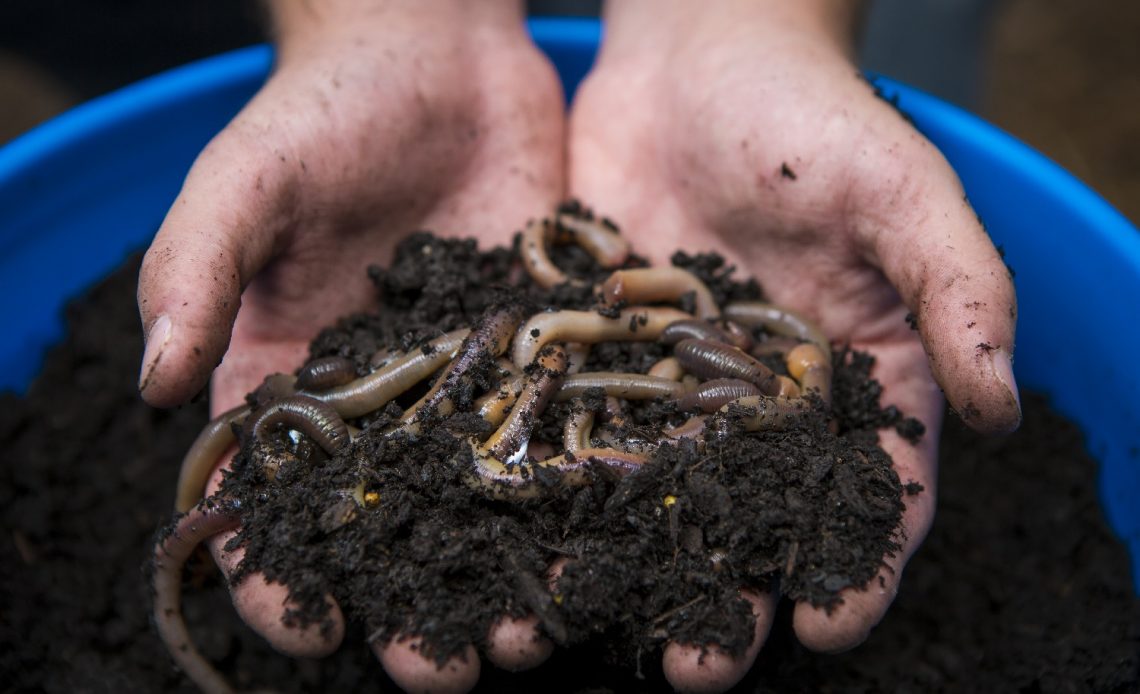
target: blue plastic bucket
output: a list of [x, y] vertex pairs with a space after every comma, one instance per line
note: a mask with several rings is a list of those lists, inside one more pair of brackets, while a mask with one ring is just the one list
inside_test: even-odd
[[[1101, 463], [1100, 492], [1110, 524], [1130, 548], [1134, 576], [1140, 589], [1140, 502], [1140, 421], [1140, 373], [1123, 347], [1140, 345], [1140, 232], [1095, 193], [1053, 163], [1001, 131], [952, 106], [885, 78], [877, 83], [945, 154], [961, 176], [972, 202], [1016, 272], [1020, 316], [1015, 371], [1021, 385], [1050, 394], [1056, 406], [1085, 430], [1091, 452]], [[174, 198], [195, 155], [263, 83], [273, 57], [267, 47], [253, 47], [191, 64], [139, 83], [79, 107], [0, 149], [0, 297], [7, 326], [0, 343], [0, 388], [22, 390], [38, 370], [44, 350], [62, 336], [61, 306], [148, 242]], [[534, 20], [531, 32], [557, 65], [569, 95], [591, 65], [600, 35], [599, 23], [587, 20]]]

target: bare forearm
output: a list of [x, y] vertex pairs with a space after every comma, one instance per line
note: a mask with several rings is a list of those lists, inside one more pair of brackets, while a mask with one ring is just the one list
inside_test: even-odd
[[611, 54], [629, 51], [667, 51], [691, 43], [713, 42], [741, 35], [757, 38], [769, 36], [801, 37], [832, 47], [850, 57], [854, 52], [854, 41], [865, 7], [870, 4], [864, 0], [718, 0], [706, 3], [697, 3], [690, 0], [610, 0], [605, 7], [607, 26], [606, 48]]

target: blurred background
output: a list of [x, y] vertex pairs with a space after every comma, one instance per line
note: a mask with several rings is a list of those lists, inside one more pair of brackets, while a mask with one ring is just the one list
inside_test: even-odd
[[[978, 113], [1048, 155], [1101, 193], [1135, 223], [1140, 216], [1140, 3], [1115, 0], [876, 0], [865, 24], [861, 60], [867, 69], [898, 78]], [[264, 17], [258, 0], [101, 0], [5, 0], [0, 3], [0, 144], [74, 105], [163, 70], [216, 53], [266, 40]], [[532, 14], [596, 15], [598, 0], [531, 0]]]

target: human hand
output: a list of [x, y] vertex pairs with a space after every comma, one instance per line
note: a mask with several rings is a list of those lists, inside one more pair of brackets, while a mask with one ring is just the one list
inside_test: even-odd
[[[570, 193], [621, 221], [633, 244], [661, 265], [674, 248], [712, 249], [761, 282], [772, 302], [805, 312], [834, 340], [874, 354], [885, 401], [925, 423], [927, 434], [914, 446], [889, 429], [880, 434], [902, 480], [922, 483], [925, 493], [908, 498], [901, 524], [901, 550], [866, 588], [843, 591], [843, 603], [830, 613], [802, 602], [795, 607], [794, 628], [799, 641], [815, 651], [838, 652], [859, 645], [893, 602], [905, 564], [927, 534], [934, 515], [936, 455], [943, 405], [941, 389], [965, 422], [982, 431], [1007, 432], [1019, 425], [1020, 405], [1010, 363], [1013, 350], [1016, 301], [1010, 275], [970, 207], [958, 179], [939, 152], [862, 80], [850, 56], [855, 2], [763, 0], [698, 5], [680, 0], [628, 0], [606, 6], [606, 40], [594, 71], [580, 89], [572, 109], [568, 150]], [[670, 644], [664, 654], [665, 673], [677, 689], [714, 691], [728, 688], [746, 673], [768, 633], [778, 597], [745, 592], [757, 618], [754, 643], [743, 657], [733, 659], [714, 648], [701, 660], [699, 646]], [[917, 316], [917, 333], [904, 320], [909, 312]]]
[[[155, 406], [175, 406], [201, 390], [217, 364], [210, 405], [214, 416], [240, 403], [268, 372], [292, 372], [305, 358], [309, 341], [332, 318], [371, 306], [375, 289], [366, 276], [367, 264], [387, 262], [398, 238], [419, 227], [501, 242], [503, 221], [548, 213], [563, 194], [563, 104], [556, 74], [526, 36], [521, 2], [471, 3], [443, 0], [431, 4], [343, 1], [304, 4], [283, 0], [273, 5], [278, 33], [277, 67], [266, 85], [199, 157], [146, 256], [140, 276], [139, 306], [148, 340], [139, 384], [144, 398]], [[332, 632], [285, 627], [281, 620], [289, 591], [254, 574], [233, 589], [234, 604], [247, 622], [281, 652], [314, 657], [336, 649], [343, 635], [343, 617], [334, 603]], [[389, 674], [406, 689], [468, 689], [479, 676], [479, 662], [474, 650], [440, 669], [402, 641], [377, 650]], [[489, 635], [488, 658], [505, 668], [520, 669], [542, 662], [551, 645], [537, 639], [533, 621], [505, 621]], [[243, 555], [221, 551], [232, 532], [213, 539], [213, 552], [228, 576]]]

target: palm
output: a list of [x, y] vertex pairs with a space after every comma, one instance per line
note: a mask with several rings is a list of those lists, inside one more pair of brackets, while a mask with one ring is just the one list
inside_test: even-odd
[[[807, 645], [825, 650], [849, 647], [863, 638], [889, 605], [906, 560], [923, 539], [933, 517], [937, 443], [943, 400], [927, 357], [956, 405], [963, 405], [982, 365], [973, 347], [987, 342], [1012, 348], [1012, 292], [1007, 276], [969, 208], [956, 177], [930, 144], [863, 82], [843, 56], [817, 46], [722, 40], [633, 64], [627, 58], [608, 70], [605, 56], [579, 92], [571, 115], [570, 191], [622, 222], [635, 247], [660, 264], [676, 249], [718, 251], [744, 275], [757, 277], [772, 300], [810, 315], [833, 340], [872, 353], [878, 361], [874, 375], [884, 386], [884, 400], [926, 423], [928, 435], [915, 447], [888, 430], [882, 436], [902, 480], [922, 483], [928, 493], [907, 500], [904, 549], [868, 592], [848, 592], [844, 606], [830, 617], [803, 604], [797, 609], [796, 632]], [[968, 297], [990, 299], [997, 315], [963, 315]], [[911, 309], [921, 317], [922, 337], [904, 320]], [[1008, 427], [1008, 413], [998, 412], [999, 423], [980, 421], [984, 428]], [[938, 294], [961, 280], [962, 287]], [[945, 351], [954, 358], [937, 361]]]

